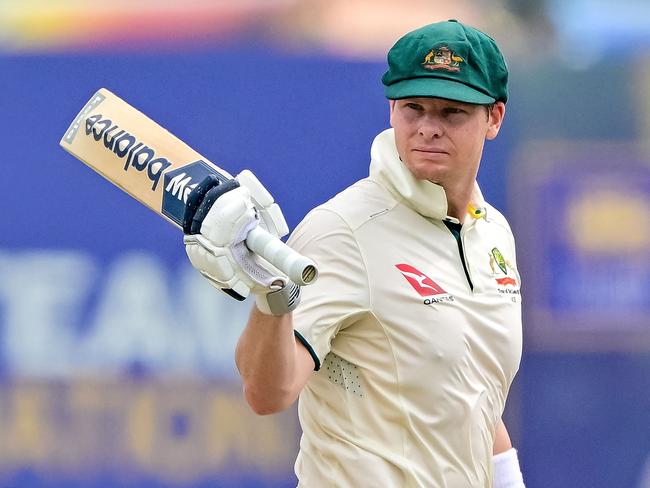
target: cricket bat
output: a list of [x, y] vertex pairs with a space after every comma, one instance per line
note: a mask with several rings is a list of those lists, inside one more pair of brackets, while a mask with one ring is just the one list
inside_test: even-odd
[[[231, 180], [233, 176], [195, 151], [178, 138], [136, 109], [103, 87], [95, 93], [75, 118], [61, 140], [60, 145], [67, 151], [123, 190], [179, 228], [182, 228], [183, 217], [189, 193], [205, 176], [212, 174], [224, 182]], [[318, 272], [314, 263], [289, 247], [278, 238], [258, 226], [248, 234], [245, 242], [249, 249], [266, 260], [288, 276], [292, 281], [300, 285], [311, 284], [317, 277]]]

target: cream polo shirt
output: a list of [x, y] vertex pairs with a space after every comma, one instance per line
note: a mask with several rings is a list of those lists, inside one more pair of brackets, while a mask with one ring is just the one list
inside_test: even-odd
[[472, 203], [479, 209], [478, 219], [468, 214], [460, 231], [464, 261], [456, 238], [444, 222], [447, 206], [443, 188], [429, 182], [416, 180], [398, 158], [392, 129], [378, 135], [371, 148], [371, 174], [309, 213], [292, 235], [290, 245], [316, 262], [321, 272], [316, 284], [303, 288], [301, 305], [292, 313], [296, 334], [313, 356], [318, 371], [312, 375], [299, 397], [299, 415], [303, 433], [295, 467], [300, 487], [390, 488], [415, 487], [492, 487], [492, 451], [495, 428], [503, 412], [508, 390], [519, 366], [522, 344], [519, 278], [516, 268], [514, 239], [504, 216], [483, 201], [477, 185]]

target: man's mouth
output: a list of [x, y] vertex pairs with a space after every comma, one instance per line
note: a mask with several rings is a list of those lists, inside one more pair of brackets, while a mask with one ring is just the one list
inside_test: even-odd
[[419, 152], [433, 154], [448, 154], [448, 152], [442, 149], [434, 148], [416, 148], [412, 151]]

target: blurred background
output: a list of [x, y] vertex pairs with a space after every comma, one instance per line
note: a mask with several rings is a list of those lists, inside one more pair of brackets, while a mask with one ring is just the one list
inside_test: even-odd
[[64, 152], [57, 144], [75, 115], [98, 88], [108, 87], [210, 159], [234, 172], [251, 168], [277, 198], [292, 229], [310, 209], [367, 174], [371, 140], [388, 125], [388, 112], [380, 81], [387, 49], [406, 31], [434, 21], [456, 18], [489, 32], [503, 48], [511, 70], [511, 96], [500, 138], [487, 144], [479, 180], [486, 198], [509, 217], [517, 238], [525, 301], [525, 349], [519, 374], [512, 388], [505, 418], [520, 455], [528, 487], [650, 488], [650, 4], [644, 0], [521, 0], [238, 0], [113, 0], [105, 3], [74, 0], [0, 0], [0, 207], [6, 211], [0, 222], [0, 487], [291, 487], [299, 432], [295, 411], [269, 417], [255, 417], [243, 403], [233, 352], [249, 308], [218, 295], [188, 266], [179, 232]]

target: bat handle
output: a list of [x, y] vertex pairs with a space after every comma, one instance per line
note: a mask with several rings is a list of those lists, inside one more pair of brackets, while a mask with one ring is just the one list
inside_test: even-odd
[[258, 226], [249, 232], [246, 238], [246, 245], [253, 252], [262, 257], [278, 269], [284, 273], [295, 283], [299, 285], [308, 285], [312, 283], [317, 279], [318, 273], [318, 269], [313, 261], [305, 257], [287, 245], [278, 238]]

